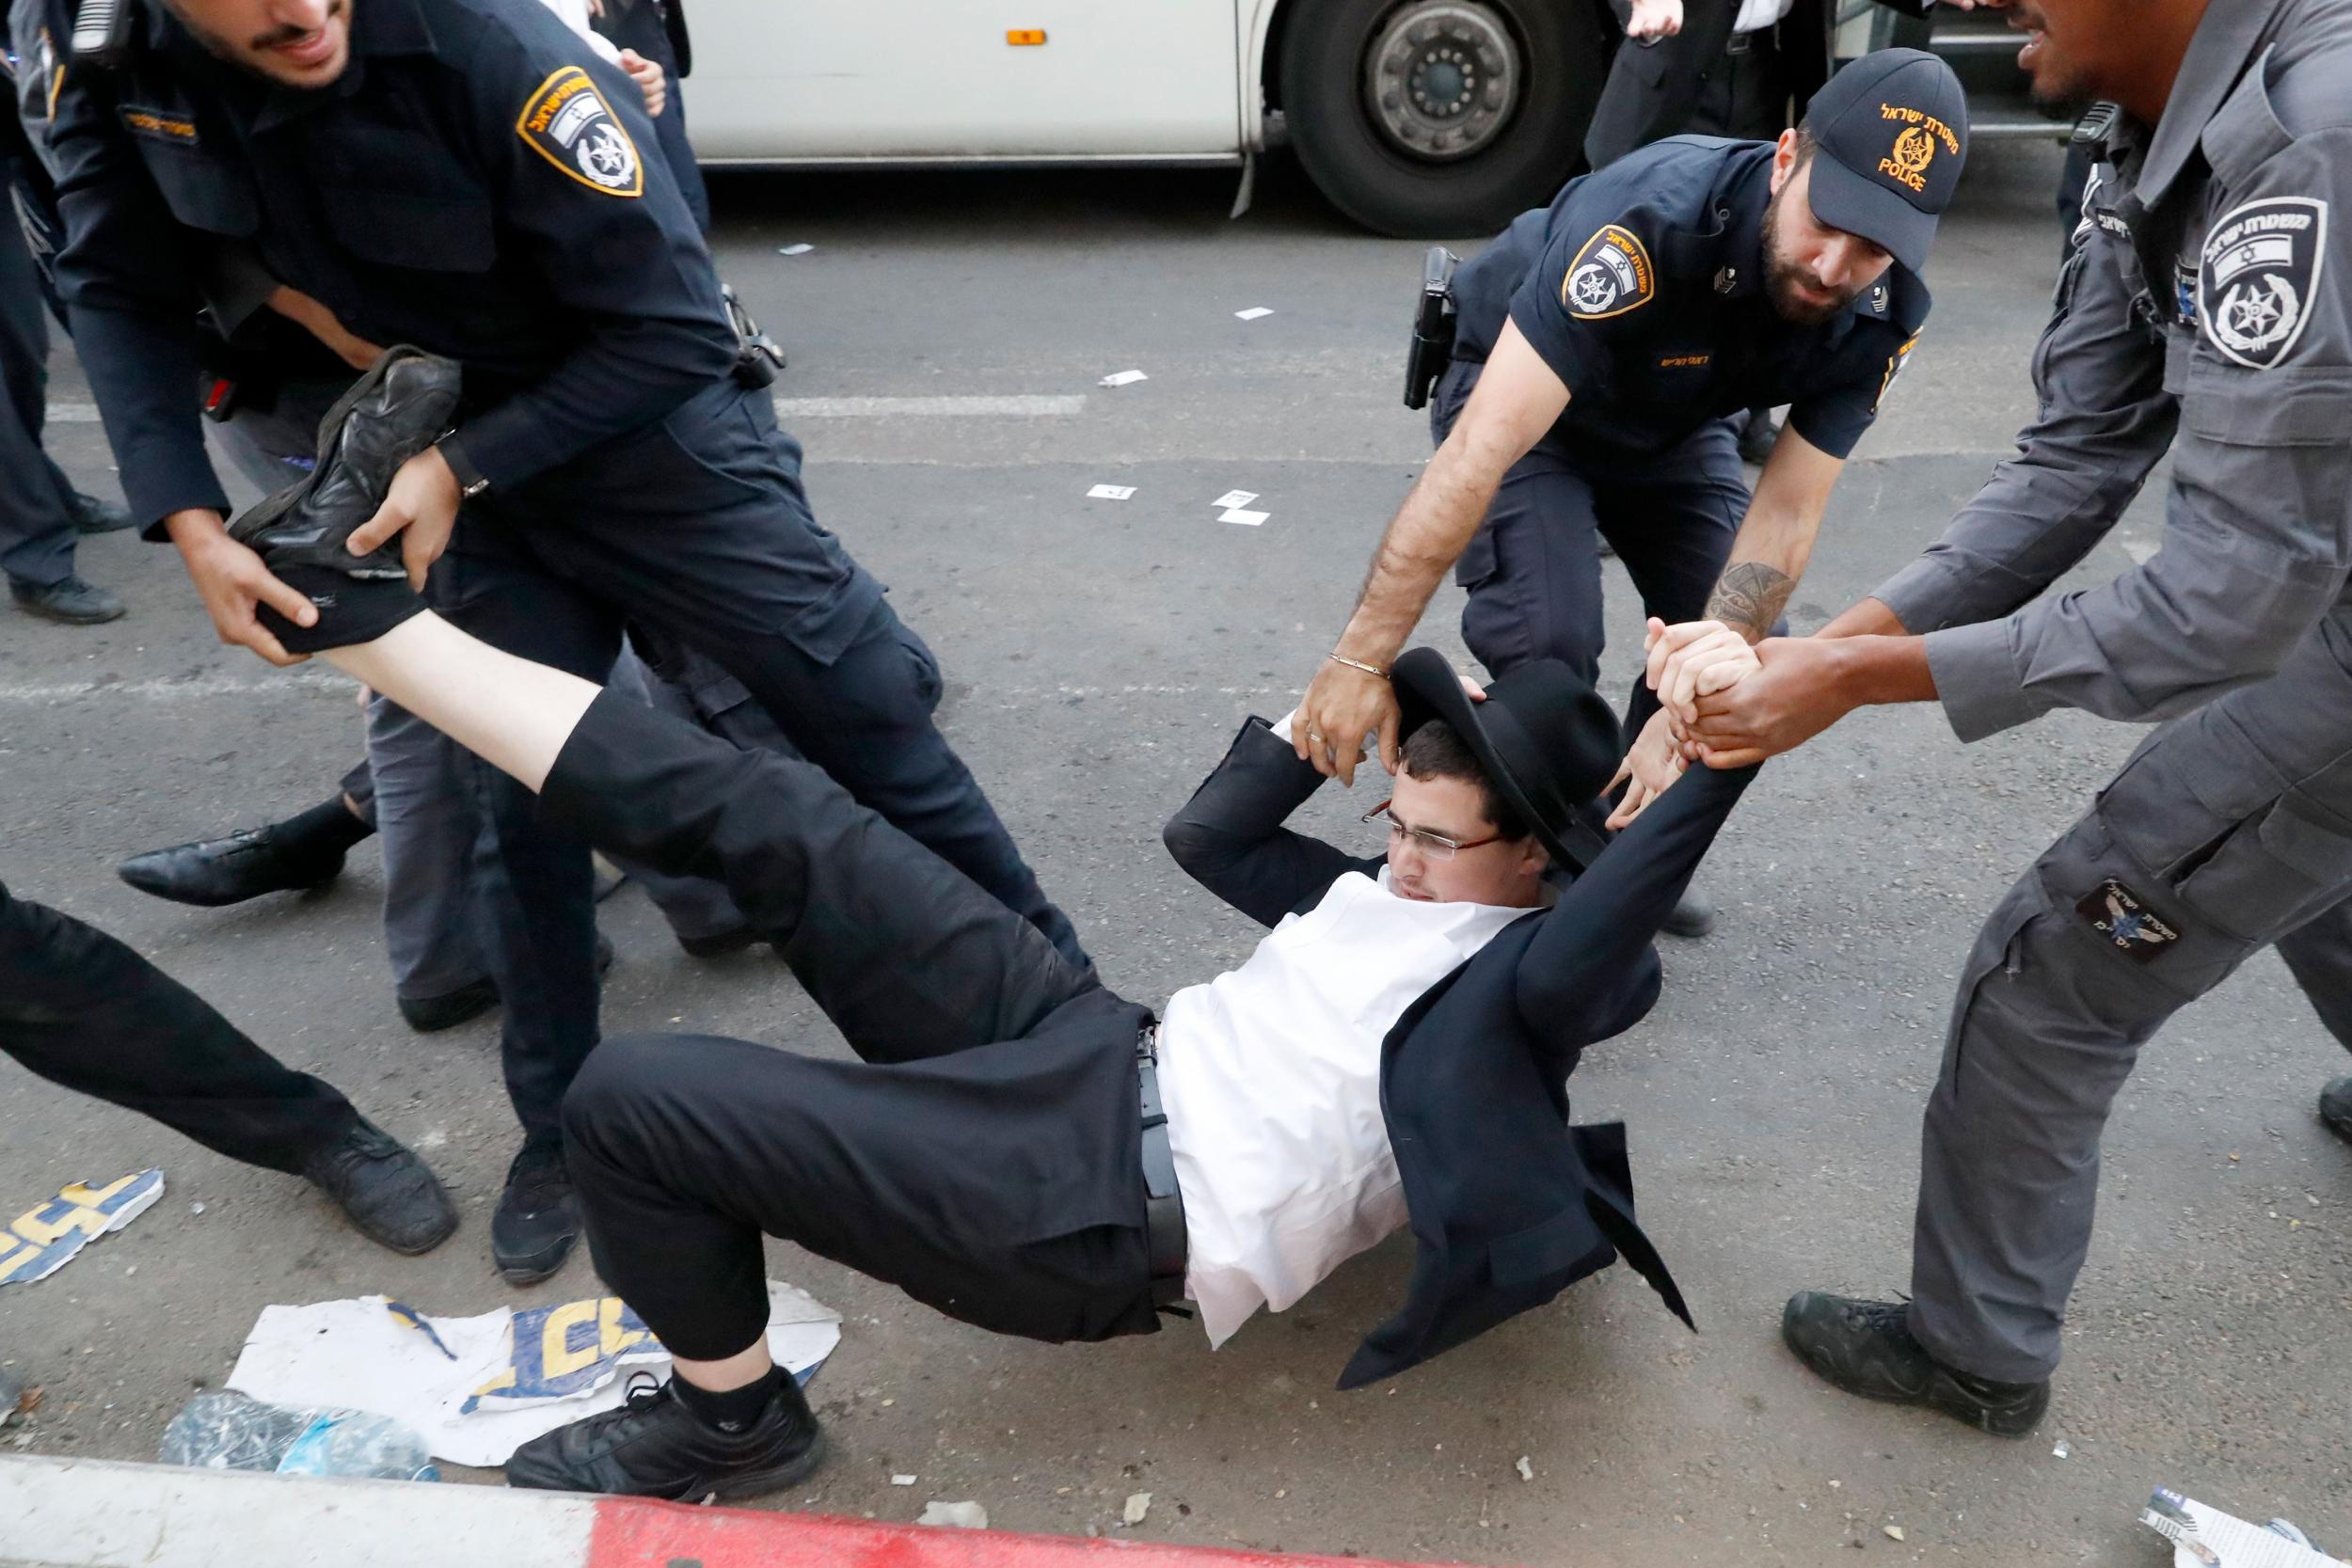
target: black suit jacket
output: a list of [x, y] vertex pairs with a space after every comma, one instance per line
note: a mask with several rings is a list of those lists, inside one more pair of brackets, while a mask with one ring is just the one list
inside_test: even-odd
[[[1703, 73], [1722, 58], [1739, 8], [1739, 0], [1686, 0], [1683, 29], [1652, 46], [1622, 40], [1588, 129], [1584, 150], [1587, 167], [1597, 169], [1643, 146], [1690, 130]], [[1798, 0], [1781, 25], [1782, 53], [1792, 100], [1799, 111], [1827, 80], [1834, 65], [1835, 0]], [[1881, 4], [1911, 16], [1930, 15], [1938, 0], [1877, 0]], [[1611, 0], [1621, 28], [1630, 15], [1629, 0]]]
[[[1636, 1223], [1622, 1124], [1569, 1128], [1565, 1081], [1584, 1047], [1636, 1023], [1657, 1000], [1661, 967], [1651, 941], [1755, 770], [1719, 772], [1694, 768], [1622, 833], [1548, 911], [1532, 911], [1412, 1004], [1383, 1041], [1381, 1105], [1409, 1210], [1417, 1254], [1407, 1299], [1361, 1343], [1339, 1380], [1348, 1389], [1395, 1374], [1471, 1338], [1623, 1257], [1688, 1325], [1691, 1314], [1662, 1260]], [[1282, 825], [1323, 780], [1258, 718], [1247, 721], [1223, 761], [1165, 829], [1164, 841], [1183, 868], [1235, 909], [1266, 926], [1315, 905], [1342, 874], [1380, 867]]]

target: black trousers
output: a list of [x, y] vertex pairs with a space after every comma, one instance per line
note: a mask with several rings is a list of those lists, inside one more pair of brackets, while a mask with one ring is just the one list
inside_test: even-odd
[[1059, 1342], [1153, 1331], [1135, 1048], [1149, 1010], [1120, 998], [968, 877], [856, 801], [821, 768], [769, 752], [740, 752], [680, 721], [609, 693], [593, 704], [545, 784], [548, 816], [585, 839], [678, 874], [720, 879], [864, 1060], [815, 1059], [731, 1038], [666, 1035], [614, 1037], [595, 1052], [566, 1099], [563, 1131], [598, 1271], [674, 1352], [692, 1359], [721, 1359], [751, 1345], [767, 1320], [761, 1235], [778, 1236], [889, 1283], [950, 1316], [996, 1331]]
[[[74, 487], [43, 449], [49, 343], [44, 311], [47, 296], [45, 281], [12, 210], [0, 210], [0, 571], [12, 582], [46, 588], [73, 575], [77, 537], [70, 510]], [[13, 201], [13, 159], [0, 152], [0, 205]]]
[[[1729, 421], [1712, 420], [1677, 445], [1658, 454], [1581, 452], [1548, 436], [1507, 471], [1482, 526], [1457, 563], [1455, 579], [1470, 592], [1461, 627], [1468, 648], [1496, 675], [1538, 657], [1563, 659], [1588, 681], [1597, 680], [1604, 641], [1599, 539], [1606, 537], [1632, 578], [1647, 612], [1672, 624], [1701, 618], [1751, 499]], [[1441, 378], [1432, 401], [1432, 429], [1441, 444], [1475, 384], [1481, 366], [1457, 360]], [[1627, 706], [1629, 741], [1656, 709], [1656, 696], [1637, 678]]]
[[[1046, 898], [977, 782], [931, 721], [936, 673], [868, 578], [810, 515], [798, 480], [798, 446], [777, 429], [770, 395], [722, 382], [659, 422], [515, 489], [469, 503], [432, 582], [436, 605], [454, 622], [500, 648], [602, 682], [612, 669], [625, 618], [697, 649], [744, 684], [799, 752], [865, 804], [951, 863], [1079, 966], [1088, 962], [1068, 918]], [[598, 1037], [593, 884], [587, 842], [543, 820], [529, 792], [485, 764], [471, 768], [478, 815], [502, 875], [482, 879], [489, 964], [506, 1005], [502, 1044], [507, 1086], [527, 1137], [555, 1136], [562, 1096]]]
[[660, 150], [681, 191], [699, 230], [707, 236], [713, 222], [707, 190], [689, 141], [681, 71], [660, 8], [655, 0], [610, 0], [594, 25], [619, 49], [630, 49], [661, 66], [668, 87], [665, 111], [653, 121]]
[[265, 1053], [207, 1004], [111, 936], [49, 908], [13, 897], [0, 886], [0, 1049], [30, 1070], [62, 1086], [144, 1115], [230, 1158], [292, 1174], [358, 1124], [358, 1114], [342, 1094], [316, 1077], [292, 1070]]

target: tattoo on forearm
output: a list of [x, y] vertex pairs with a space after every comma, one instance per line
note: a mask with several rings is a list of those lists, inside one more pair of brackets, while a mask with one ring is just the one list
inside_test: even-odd
[[1707, 605], [1706, 618], [1718, 621], [1756, 641], [1767, 637], [1779, 619], [1797, 583], [1793, 578], [1766, 563], [1754, 562], [1735, 562], [1725, 568]]

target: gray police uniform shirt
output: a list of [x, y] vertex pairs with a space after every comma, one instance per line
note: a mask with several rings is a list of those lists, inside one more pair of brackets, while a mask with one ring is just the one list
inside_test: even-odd
[[1570, 390], [1572, 400], [1547, 439], [1571, 451], [1662, 452], [1708, 420], [1757, 406], [1790, 404], [1789, 424], [1817, 448], [1841, 459], [1851, 453], [1913, 348], [1931, 304], [1924, 283], [1897, 264], [1821, 327], [1797, 326], [1779, 318], [1765, 293], [1764, 230], [1773, 144], [1681, 135], [1653, 144], [1565, 186], [1549, 207], [1526, 213], [1456, 274], [1457, 358], [1484, 361], [1508, 318]]
[[[2201, 24], [2158, 127], [2121, 126], [2096, 169], [2032, 366], [2041, 411], [2008, 459], [1934, 546], [1876, 594], [1925, 644], [1941, 703], [1962, 740], [1987, 736], [2063, 705], [2124, 721], [2163, 720], [2271, 674], [2345, 592], [2352, 530], [2352, 0], [2216, 0]], [[2038, 597], [2099, 542], [2169, 449], [2175, 458], [2160, 549], [2102, 587]]]

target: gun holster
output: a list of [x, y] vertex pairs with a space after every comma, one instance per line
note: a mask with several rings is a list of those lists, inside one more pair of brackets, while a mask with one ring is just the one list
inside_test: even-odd
[[1425, 408], [1432, 387], [1451, 360], [1456, 331], [1456, 309], [1453, 293], [1453, 275], [1459, 259], [1443, 246], [1432, 246], [1424, 261], [1424, 274], [1417, 302], [1406, 364], [1404, 404], [1409, 410]]
[[771, 336], [765, 333], [741, 303], [733, 286], [722, 283], [722, 295], [739, 343], [738, 358], [732, 372], [735, 380], [745, 388], [755, 388], [771, 385], [787, 363], [786, 356]]

